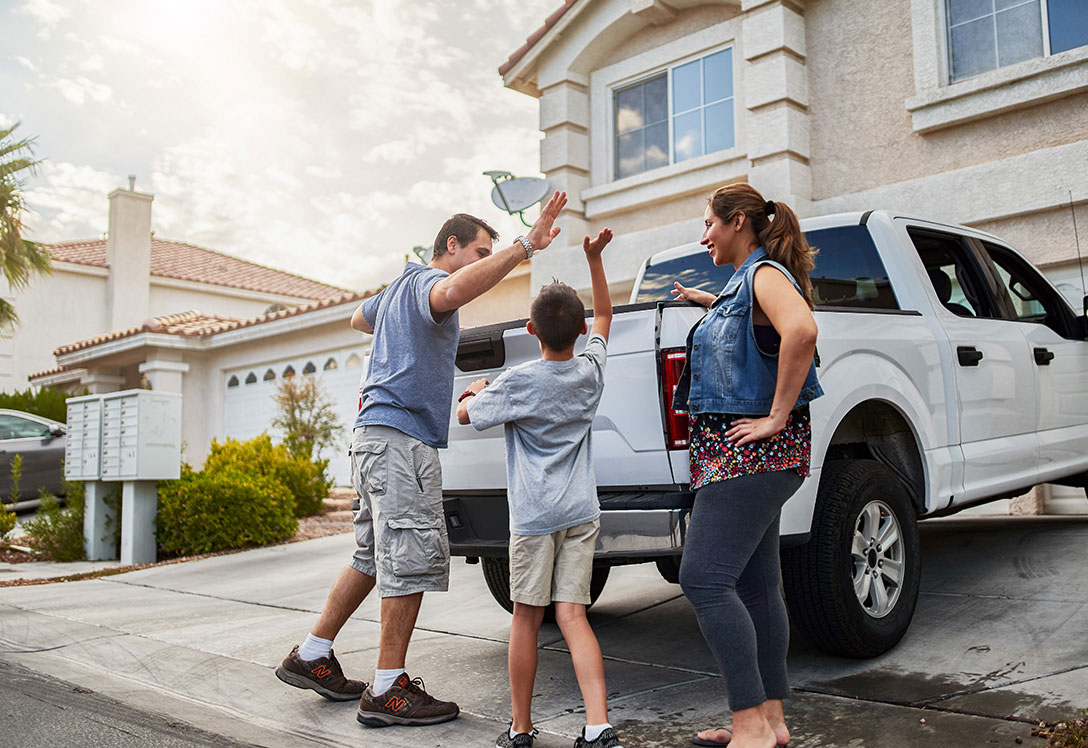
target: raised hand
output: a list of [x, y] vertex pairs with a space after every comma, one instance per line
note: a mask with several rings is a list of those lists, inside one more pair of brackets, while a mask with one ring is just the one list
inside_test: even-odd
[[674, 287], [670, 292], [675, 296], [675, 300], [688, 300], [705, 307], [709, 308], [716, 297], [713, 294], [697, 289], [685, 287], [678, 282], [674, 282]]
[[599, 233], [597, 237], [591, 241], [589, 236], [585, 236], [583, 242], [583, 249], [588, 259], [599, 258], [601, 255], [605, 246], [610, 242], [613, 237], [612, 231], [608, 228], [604, 228]]
[[565, 192], [556, 191], [545, 206], [540, 215], [528, 232], [526, 237], [536, 251], [545, 249], [560, 232], [561, 228], [552, 225], [567, 202], [567, 197]]

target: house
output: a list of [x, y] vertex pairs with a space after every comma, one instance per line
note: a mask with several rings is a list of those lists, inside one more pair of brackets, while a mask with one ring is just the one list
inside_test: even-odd
[[[111, 193], [108, 239], [48, 244], [55, 266], [53, 275], [39, 279], [15, 301], [23, 321], [15, 337], [5, 341], [10, 357], [2, 386], [51, 385], [75, 391], [86, 388], [95, 393], [142, 387], [182, 393], [185, 461], [201, 465], [213, 437], [249, 438], [270, 429], [274, 413], [273, 394], [281, 377], [315, 373], [332, 399], [346, 430], [355, 419], [362, 362], [369, 346], [369, 338], [351, 329], [348, 322], [356, 305], [369, 294], [350, 291], [189, 244], [158, 239], [151, 232], [152, 195], [119, 189]], [[348, 461], [342, 449], [329, 452], [331, 474], [339, 484], [349, 483]]]
[[[699, 239], [705, 198], [722, 183], [745, 181], [804, 216], [886, 207], [977, 227], [1008, 239], [1037, 264], [1079, 309], [1082, 296], [1076, 217], [1088, 242], [1088, 17], [1080, 0], [913, 0], [860, 3], [855, 0], [565, 0], [499, 69], [507, 87], [540, 100], [541, 170], [555, 188], [566, 190], [571, 200], [559, 220], [567, 246], [554, 246], [532, 260], [531, 289], [557, 276], [588, 295], [589, 280], [578, 241], [608, 225], [617, 236], [604, 258], [615, 300], [627, 300], [642, 260], [657, 251]], [[1078, 490], [1046, 488], [1051, 509], [1067, 505], [1083, 512], [1084, 497]]]

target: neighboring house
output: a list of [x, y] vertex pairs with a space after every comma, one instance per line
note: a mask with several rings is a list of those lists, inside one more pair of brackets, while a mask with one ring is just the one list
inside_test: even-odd
[[1082, 296], [1074, 207], [1088, 253], [1088, 19], [1083, 0], [914, 0], [863, 3], [843, 0], [566, 0], [500, 69], [506, 86], [540, 100], [541, 170], [555, 188], [566, 190], [571, 198], [559, 221], [565, 241], [532, 259], [531, 289], [557, 276], [588, 295], [589, 283], [579, 239], [608, 225], [617, 235], [604, 260], [616, 301], [626, 300], [641, 262], [653, 252], [699, 239], [706, 197], [720, 184], [746, 180], [771, 199], [788, 202], [802, 216], [884, 207], [978, 227], [1009, 240], [1042, 268], [1079, 310]]
[[[40, 280], [15, 300], [23, 321], [15, 338], [9, 340], [21, 380], [9, 374], [3, 385], [7, 390], [31, 384], [104, 392], [143, 387], [183, 394], [184, 459], [200, 466], [214, 437], [249, 438], [272, 428], [274, 387], [283, 376], [313, 374], [319, 377], [339, 413], [345, 444], [357, 411], [359, 378], [370, 339], [349, 327], [351, 312], [366, 296], [188, 244], [157, 240], [151, 234], [151, 196], [119, 189], [110, 195], [110, 239], [49, 245], [55, 261], [54, 275]], [[346, 452], [338, 446], [326, 451], [333, 477], [342, 485], [350, 482]]]

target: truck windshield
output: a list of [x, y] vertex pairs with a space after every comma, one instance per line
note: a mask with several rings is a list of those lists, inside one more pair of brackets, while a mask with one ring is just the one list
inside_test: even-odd
[[[805, 233], [809, 243], [818, 249], [815, 267], [810, 276], [813, 286], [813, 301], [817, 307], [872, 309], [899, 309], [898, 303], [884, 267], [867, 228], [855, 225], [816, 230]], [[670, 300], [674, 281], [715, 294], [719, 293], [734, 272], [733, 266], [715, 267], [707, 251], [701, 250], [692, 254], [648, 265], [644, 273], [636, 301], [643, 302]]]

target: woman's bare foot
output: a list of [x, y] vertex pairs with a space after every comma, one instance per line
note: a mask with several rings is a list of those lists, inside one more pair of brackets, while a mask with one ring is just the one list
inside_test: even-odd
[[[777, 746], [783, 746], [788, 745], [790, 738], [790, 733], [785, 723], [784, 714], [781, 700], [768, 700], [759, 707], [760, 711], [773, 731]], [[733, 739], [732, 727], [702, 730], [696, 735], [702, 740], [723, 745], [727, 744]]]

